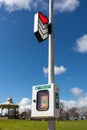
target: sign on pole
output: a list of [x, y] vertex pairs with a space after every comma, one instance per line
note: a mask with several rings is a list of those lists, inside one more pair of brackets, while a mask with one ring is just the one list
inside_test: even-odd
[[49, 23], [48, 17], [43, 15], [42, 12], [39, 12], [35, 14], [34, 19], [34, 33], [37, 38], [39, 42], [41, 42], [48, 38], [48, 21]]
[[34, 118], [39, 118], [46, 119], [44, 118], [51, 119], [58, 118], [59, 116], [59, 88], [54, 84], [45, 84], [41, 85], [33, 86], [32, 93], [32, 108], [31, 117]]

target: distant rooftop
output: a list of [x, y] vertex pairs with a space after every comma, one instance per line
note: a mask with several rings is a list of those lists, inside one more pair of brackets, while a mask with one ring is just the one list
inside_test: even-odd
[[10, 97], [9, 96], [6, 100], [6, 104], [13, 104], [13, 99]]
[[0, 104], [0, 108], [18, 108], [20, 106], [18, 105], [13, 103], [13, 99], [10, 97], [9, 96], [6, 100], [6, 102]]

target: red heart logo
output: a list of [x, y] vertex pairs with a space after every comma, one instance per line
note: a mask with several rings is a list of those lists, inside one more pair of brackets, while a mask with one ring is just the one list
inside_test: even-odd
[[43, 24], [48, 24], [48, 17], [43, 15], [40, 11], [38, 14], [40, 19]]

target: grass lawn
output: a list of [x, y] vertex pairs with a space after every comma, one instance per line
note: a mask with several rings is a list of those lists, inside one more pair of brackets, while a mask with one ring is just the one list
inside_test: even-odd
[[[0, 130], [48, 130], [48, 123], [46, 122], [39, 121], [35, 121], [21, 120], [13, 120], [9, 119], [11, 120], [5, 119], [0, 119]], [[80, 121], [60, 121], [56, 122], [56, 130], [87, 130], [87, 120], [84, 120]]]

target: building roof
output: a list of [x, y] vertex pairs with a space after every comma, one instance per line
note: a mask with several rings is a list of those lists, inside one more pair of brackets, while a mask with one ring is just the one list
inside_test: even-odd
[[4, 109], [7, 108], [18, 108], [20, 106], [18, 105], [13, 103], [13, 99], [10, 97], [7, 98], [5, 103], [0, 104], [0, 108]]

